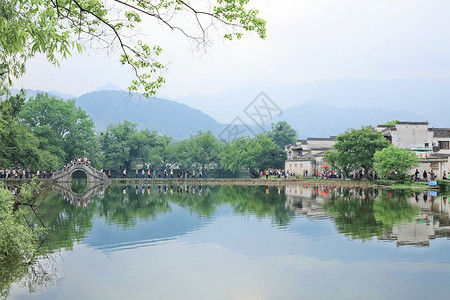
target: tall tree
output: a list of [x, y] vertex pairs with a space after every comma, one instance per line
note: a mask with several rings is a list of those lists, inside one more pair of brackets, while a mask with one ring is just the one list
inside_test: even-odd
[[397, 147], [391, 144], [390, 146], [374, 153], [374, 166], [378, 173], [383, 177], [387, 176], [387, 172], [395, 173], [401, 176], [406, 174], [413, 166], [417, 165], [418, 159], [413, 152]]
[[336, 138], [336, 142], [334, 146], [335, 152], [328, 153], [327, 161], [335, 168], [347, 175], [350, 171], [355, 170], [364, 169], [366, 172], [373, 168], [373, 157], [376, 151], [381, 150], [389, 145], [389, 143], [380, 132], [375, 131], [373, 127], [363, 127], [360, 129], [352, 129], [340, 135]]
[[255, 32], [263, 39], [266, 33], [265, 21], [258, 17], [258, 11], [248, 7], [249, 0], [219, 0], [209, 3], [191, 3], [186, 1], [148, 0], [114, 0], [110, 1], [94, 0], [0, 0], [0, 81], [0, 90], [6, 90], [11, 84], [11, 79], [19, 77], [25, 73], [25, 61], [39, 53], [45, 54], [49, 62], [58, 65], [59, 55], [63, 58], [71, 54], [70, 50], [75, 47], [80, 53], [83, 49], [82, 44], [88, 47], [118, 49], [121, 55], [120, 63], [130, 66], [136, 76], [129, 88], [131, 92], [141, 88], [146, 96], [153, 94], [164, 81], [159, 72], [165, 67], [157, 59], [162, 49], [157, 45], [152, 46], [139, 39], [140, 24], [144, 18], [151, 20], [194, 41], [200, 47], [206, 47], [211, 43], [210, 32], [222, 32], [225, 39], [241, 38], [245, 31]]
[[38, 138], [40, 142], [40, 147], [59, 157], [59, 163], [63, 163], [72, 159], [76, 156], [82, 156], [86, 155], [92, 157], [96, 155], [97, 151], [97, 145], [94, 130], [94, 124], [85, 111], [75, 105], [75, 100], [69, 100], [65, 101], [46, 94], [38, 94], [35, 98], [31, 98], [25, 104], [20, 114], [22, 120]]
[[188, 147], [189, 151], [188, 154], [189, 160], [193, 166], [204, 169], [205, 167], [212, 168], [217, 167], [220, 162], [220, 152], [221, 148], [219, 143], [217, 139], [210, 131], [204, 132], [200, 131], [195, 135], [191, 136], [188, 141]]
[[260, 134], [252, 138], [248, 137], [239, 138], [235, 139], [227, 149], [223, 155], [222, 165], [226, 168], [235, 171], [247, 169], [251, 171], [254, 175], [260, 171], [269, 168], [283, 168], [286, 157], [286, 153], [277, 146], [270, 138], [263, 134]]
[[295, 143], [297, 139], [297, 134], [296, 130], [291, 127], [286, 121], [280, 121], [276, 123], [272, 123], [271, 131], [267, 132], [268, 137], [269, 137], [283, 150], [284, 150], [286, 145]]
[[158, 146], [157, 141], [157, 134], [155, 131], [143, 130], [138, 130], [137, 125], [128, 121], [124, 121], [124, 122], [108, 126], [105, 131], [100, 133], [99, 138], [101, 149], [103, 153], [103, 163], [105, 168], [125, 167], [127, 170], [133, 168], [135, 164], [143, 164], [147, 163], [151, 154], [152, 147]]
[[4, 167], [10, 167], [19, 166], [23, 168], [42, 169], [54, 169], [58, 164], [58, 158], [47, 151], [40, 148], [38, 138], [36, 138], [26, 125], [19, 122], [19, 115], [23, 107], [25, 98], [21, 95], [16, 95], [2, 102], [0, 106], [0, 165]]

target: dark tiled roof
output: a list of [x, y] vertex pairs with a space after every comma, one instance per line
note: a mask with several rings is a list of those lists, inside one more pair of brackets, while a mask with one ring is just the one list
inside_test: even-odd
[[433, 131], [433, 136], [436, 137], [450, 137], [450, 128], [431, 128], [431, 131]]
[[429, 124], [428, 121], [426, 122], [398, 122], [395, 124], [399, 125], [397, 124], [404, 125], [427, 125]]
[[450, 154], [443, 154], [433, 153], [431, 157], [434, 158], [449, 158], [450, 156]]
[[312, 140], [323, 141], [334, 141], [336, 138], [336, 136], [331, 136], [328, 138], [314, 138], [308, 137], [307, 141], [308, 140]]
[[311, 150], [316, 151], [321, 150], [325, 151], [330, 150], [334, 150], [334, 148], [330, 147], [319, 147], [315, 148], [311, 148]]

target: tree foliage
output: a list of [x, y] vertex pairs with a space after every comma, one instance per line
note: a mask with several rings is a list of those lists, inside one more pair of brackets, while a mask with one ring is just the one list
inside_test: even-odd
[[170, 30], [178, 32], [192, 40], [200, 47], [206, 47], [211, 43], [210, 32], [222, 32], [225, 39], [241, 38], [245, 31], [254, 32], [263, 39], [266, 34], [265, 21], [258, 16], [258, 11], [248, 7], [249, 0], [218, 0], [211, 3], [197, 2], [193, 3], [179, 0], [114, 0], [110, 1], [94, 0], [0, 0], [0, 89], [4, 91], [11, 86], [12, 78], [17, 78], [24, 74], [26, 61], [39, 53], [44, 54], [50, 63], [58, 65], [60, 57], [65, 58], [71, 54], [73, 48], [82, 53], [83, 47], [94, 48], [102, 48], [120, 51], [120, 63], [129, 66], [136, 76], [128, 90], [133, 91], [142, 90], [145, 96], [151, 95], [165, 82], [160, 73], [165, 66], [157, 60], [162, 50], [158, 45], [150, 45], [141, 39], [139, 33], [144, 20], [151, 20]]
[[269, 137], [283, 150], [284, 150], [286, 145], [295, 143], [297, 139], [297, 134], [296, 130], [291, 127], [286, 121], [280, 121], [276, 123], [272, 123], [271, 131], [267, 132], [268, 137]]
[[364, 127], [360, 129], [352, 129], [338, 136], [334, 145], [335, 151], [327, 153], [327, 157], [326, 160], [336, 169], [347, 175], [350, 171], [362, 169], [368, 172], [373, 166], [373, 157], [376, 151], [380, 150], [388, 146], [389, 142], [385, 139], [381, 133], [376, 131], [371, 127]]
[[30, 227], [26, 226], [23, 217], [23, 211], [19, 210], [14, 210], [15, 201], [14, 200], [14, 195], [1, 184], [0, 189], [0, 260], [7, 259], [8, 257], [19, 256], [26, 260], [30, 260], [33, 254], [34, 248], [35, 237]]
[[23, 95], [19, 94], [8, 98], [0, 104], [0, 166], [7, 167], [19, 166], [23, 168], [39, 168], [43, 169], [56, 167], [58, 163], [58, 158], [47, 151], [39, 147], [39, 140], [33, 134], [26, 125], [19, 122], [19, 116], [25, 101]]
[[123, 167], [129, 170], [137, 164], [145, 164], [154, 153], [150, 150], [154, 147], [159, 147], [158, 139], [158, 135], [155, 131], [143, 130], [138, 130], [137, 125], [128, 121], [125, 121], [117, 124], [108, 126], [105, 131], [100, 133], [99, 138], [101, 149], [103, 153], [103, 165], [107, 168], [114, 168]]
[[381, 150], [377, 151], [374, 155], [374, 166], [378, 173], [383, 177], [387, 176], [388, 171], [389, 172], [398, 174], [403, 175], [418, 163], [418, 159], [413, 152], [391, 145], [390, 146]]
[[25, 104], [20, 113], [20, 117], [23, 123], [27, 125], [31, 131], [39, 140], [39, 147], [51, 153], [59, 158], [59, 164], [63, 164], [77, 156], [87, 156], [94, 157], [97, 152], [97, 147], [93, 122], [84, 110], [76, 106], [74, 100], [63, 100], [47, 94], [39, 94], [34, 98], [30, 98]]
[[381, 125], [388, 126], [394, 126], [400, 121], [398, 120], [392, 120], [383, 124]]
[[283, 168], [286, 155], [267, 135], [260, 134], [252, 138], [250, 137], [244, 137], [235, 139], [227, 148], [223, 155], [223, 161], [222, 165], [226, 168], [235, 171], [246, 169], [250, 170], [254, 174], [262, 170], [270, 168]]

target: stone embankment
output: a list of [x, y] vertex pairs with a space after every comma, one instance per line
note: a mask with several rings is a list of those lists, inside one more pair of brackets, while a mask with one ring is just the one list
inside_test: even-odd
[[212, 178], [208, 179], [191, 178], [187, 179], [169, 178], [165, 179], [159, 178], [154, 179], [140, 178], [115, 178], [113, 179], [109, 179], [111, 183], [122, 184], [168, 184], [175, 185], [186, 184], [205, 185], [203, 184], [212, 185], [230, 185], [263, 186], [275, 186], [298, 185], [306, 187], [329, 186], [354, 188], [359, 187], [363, 188], [374, 187], [377, 185], [364, 181], [336, 180], [320, 180], [288, 179], [237, 179], [233, 178], [223, 179], [216, 179]]

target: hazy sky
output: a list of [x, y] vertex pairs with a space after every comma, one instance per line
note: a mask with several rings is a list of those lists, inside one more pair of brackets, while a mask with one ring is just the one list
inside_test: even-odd
[[[192, 43], [179, 34], [155, 25], [148, 25], [148, 42], [160, 45], [164, 49], [162, 61], [169, 62], [165, 85], [158, 94], [174, 98], [192, 93], [209, 94], [217, 93], [245, 83], [259, 81], [298, 82], [308, 82], [320, 79], [332, 79], [348, 77], [385, 79], [418, 77], [427, 78], [439, 78], [450, 77], [450, 0], [287, 0], [283, 1], [265, 0], [255, 0], [252, 5], [260, 10], [261, 16], [267, 20], [268, 36], [266, 40], [247, 35], [243, 40], [230, 42], [218, 40], [207, 53], [192, 51]], [[75, 55], [63, 62], [59, 69], [50, 65], [41, 56], [28, 63], [27, 74], [16, 82], [16, 87], [57, 91], [79, 95], [92, 90], [110, 81], [125, 89], [132, 78], [129, 69], [120, 65], [117, 56], [85, 51], [84, 55]]]

